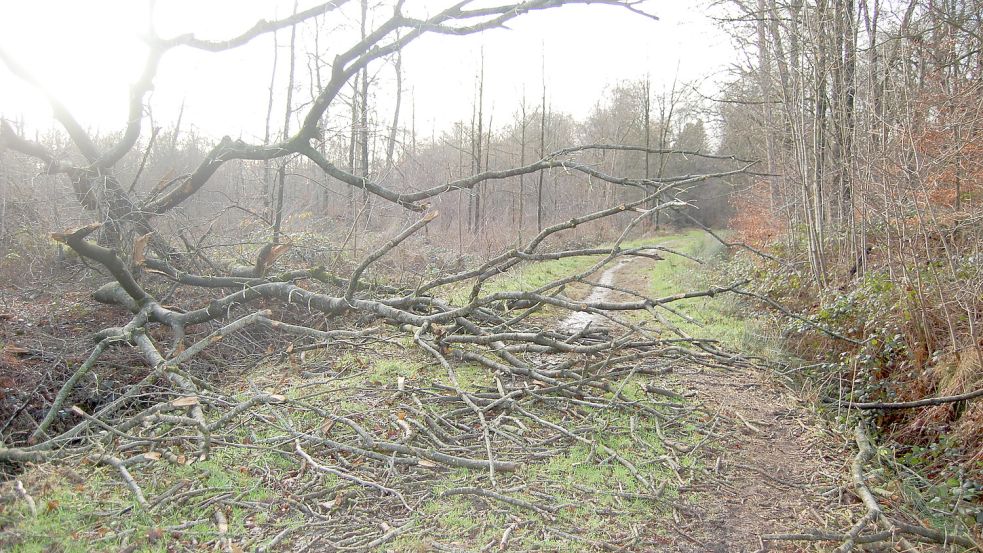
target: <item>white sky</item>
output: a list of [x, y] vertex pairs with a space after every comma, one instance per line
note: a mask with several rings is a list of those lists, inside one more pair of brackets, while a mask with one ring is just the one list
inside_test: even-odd
[[[494, 106], [496, 128], [512, 116], [525, 84], [530, 106], [539, 105], [542, 58], [545, 49], [547, 93], [552, 109], [583, 117], [607, 88], [619, 80], [651, 76], [655, 93], [670, 86], [678, 71], [680, 81], [700, 81], [719, 72], [734, 56], [728, 39], [705, 14], [704, 0], [649, 0], [645, 9], [661, 18], [657, 22], [611, 6], [570, 6], [520, 17], [510, 24], [511, 30], [496, 30], [469, 37], [428, 36], [417, 41], [404, 53], [404, 118], [409, 116], [411, 93], [415, 100], [417, 131], [425, 135], [433, 125], [442, 131], [454, 120], [469, 119], [481, 48], [485, 53], [486, 107]], [[31, 69], [83, 124], [98, 132], [114, 132], [124, 125], [128, 87], [140, 72], [146, 50], [139, 37], [147, 25], [147, 3], [141, 0], [34, 0], [30, 2], [0, 1], [0, 47]], [[156, 79], [151, 104], [157, 124], [172, 122], [183, 100], [186, 104], [185, 123], [192, 123], [204, 134], [217, 137], [226, 134], [252, 141], [262, 137], [274, 43], [269, 35], [239, 49], [219, 54], [182, 49], [167, 53]], [[237, 35], [257, 21], [290, 15], [293, 1], [255, 0], [158, 0], [154, 20], [161, 37], [191, 31], [201, 38], [220, 39]], [[42, 95], [10, 74], [0, 63], [0, 116], [24, 119], [31, 129], [51, 127], [50, 110]], [[343, 11], [329, 14], [321, 40], [322, 48], [336, 44], [330, 37], [345, 37], [357, 11], [357, 1]], [[414, 15], [442, 9], [444, 2], [409, 0], [406, 11]], [[280, 79], [285, 79], [286, 46], [290, 32], [280, 31]], [[389, 98], [378, 98], [379, 107], [387, 114]], [[379, 67], [381, 78], [391, 79], [392, 69]], [[705, 94], [713, 91], [713, 79], [703, 84]], [[305, 60], [299, 60], [298, 71], [306, 77]], [[295, 97], [302, 102], [308, 95], [306, 87]], [[301, 1], [300, 10], [317, 3]], [[283, 114], [279, 103], [273, 114]], [[274, 115], [278, 127], [283, 115]]]

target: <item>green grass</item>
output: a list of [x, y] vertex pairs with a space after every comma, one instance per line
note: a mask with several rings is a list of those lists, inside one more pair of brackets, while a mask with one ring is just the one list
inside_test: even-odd
[[[609, 492], [645, 492], [629, 470], [600, 451], [577, 443], [541, 462], [524, 466], [514, 478], [551, 494], [563, 507], [550, 525], [577, 528], [584, 542], [570, 541], [544, 532], [539, 523], [515, 530], [509, 547], [519, 550], [594, 551], [589, 542], [611, 539], [618, 529], [649, 523], [649, 531], [659, 535], [662, 522], [671, 523], [666, 505], [645, 500], [621, 498]], [[479, 548], [501, 536], [500, 513], [512, 520], [536, 518], [525, 510], [485, 499], [437, 498], [425, 504], [418, 515], [420, 522], [440, 520], [437, 532], [405, 536], [381, 550], [429, 551], [433, 540], [467, 549]], [[703, 231], [696, 230], [623, 243], [624, 249], [646, 245], [663, 245], [704, 261], [703, 266], [683, 257], [666, 253], [663, 260], [646, 267], [649, 288], [643, 292], [656, 298], [728, 283], [716, 281], [715, 265], [724, 259], [725, 248]], [[628, 432], [630, 422], [628, 414], [596, 409], [583, 409], [593, 429], [584, 436], [616, 450], [652, 483], [668, 482], [663, 497], [668, 501], [679, 497], [674, 474], [666, 464], [666, 448], [650, 421], [639, 421], [633, 438]], [[729, 347], [763, 349], [752, 322], [742, 316], [737, 303], [730, 295], [710, 298], [693, 298], [672, 303], [673, 308], [695, 320], [695, 324], [665, 311], [667, 318], [692, 336], [719, 339]], [[591, 256], [527, 265], [493, 279], [484, 287], [484, 294], [501, 290], [532, 289], [590, 267], [602, 257]], [[700, 437], [690, 423], [674, 430], [672, 440], [693, 446]], [[674, 453], [683, 471], [697, 468], [698, 462], [694, 456]], [[637, 384], [645, 379], [634, 377], [623, 390], [629, 395], [643, 396]], [[480, 475], [458, 473], [452, 485], [466, 485]], [[537, 498], [526, 491], [511, 494], [521, 499], [535, 502]], [[474, 517], [474, 509], [493, 509], [491, 517]], [[600, 491], [588, 497], [578, 486]], [[489, 535], [488, 526], [499, 528], [497, 534]], [[556, 424], [563, 418], [557, 415], [549, 417]], [[477, 379], [486, 378], [478, 367]], [[636, 317], [651, 318], [646, 312]]]
[[[612, 460], [602, 462], [608, 456], [600, 450], [592, 452], [587, 445], [579, 443], [540, 463], [526, 465], [507, 481], [523, 482], [523, 490], [506, 494], [529, 502], [543, 504], [530, 490], [548, 494], [554, 498], [553, 504], [561, 507], [550, 522], [525, 509], [482, 498], [467, 496], [437, 497], [425, 503], [416, 515], [418, 526], [431, 526], [425, 533], [403, 537], [394, 543], [378, 548], [378, 551], [431, 551], [433, 541], [473, 551], [490, 542], [499, 540], [509, 521], [530, 520], [532, 524], [516, 529], [510, 541], [510, 550], [529, 551], [593, 551], [590, 541], [618, 540], [621, 531], [634, 525], [660, 525], [659, 520], [671, 523], [668, 508], [661, 502], [617, 497], [617, 492], [647, 493], [627, 468]], [[657, 484], [666, 481], [672, 484], [674, 478], [660, 458], [665, 452], [653, 430], [637, 430], [636, 435], [652, 447], [642, 447], [627, 436], [611, 432], [615, 427], [627, 431], [628, 415], [606, 413], [594, 418], [596, 430], [586, 436], [615, 449], [638, 469], [643, 476]], [[456, 475], [448, 478], [446, 487], [474, 485], [491, 486], [480, 482], [482, 475], [456, 471]], [[576, 535], [586, 541], [573, 541], [544, 531], [545, 527], [577, 528]], [[668, 485], [662, 497], [667, 501], [678, 497], [676, 486]], [[694, 466], [695, 459], [683, 457], [682, 466]]]
[[[650, 246], [665, 246], [705, 262], [702, 266], [687, 258], [668, 253], [647, 272], [649, 288], [641, 291], [656, 298], [727, 283], [714, 281], [714, 266], [725, 259], [726, 248], [703, 230], [694, 229], [671, 234], [629, 240], [622, 243], [622, 249]], [[680, 317], [664, 312], [675, 325], [698, 337], [714, 337], [734, 347], [747, 345], [746, 321], [737, 314], [737, 303], [728, 297], [718, 296], [713, 298], [693, 298], [674, 302], [670, 306], [700, 323], [693, 324]], [[584, 256], [539, 263], [525, 264], [491, 280], [484, 286], [483, 292], [487, 294], [505, 290], [532, 290], [563, 277], [584, 271], [604, 257], [601, 256]], [[463, 302], [469, 289], [456, 291], [455, 299]], [[649, 314], [639, 313], [642, 318], [649, 318]]]
[[[778, 341], [763, 323], [747, 317], [740, 304], [739, 298], [730, 293], [715, 296], [683, 299], [670, 303], [669, 307], [686, 316], [682, 317], [662, 309], [662, 314], [672, 323], [688, 334], [697, 338], [716, 339], [726, 346], [747, 353], [769, 357], [777, 356], [780, 351]], [[656, 263], [649, 273], [649, 295], [655, 299], [685, 292], [702, 290], [714, 286], [725, 286], [731, 283], [718, 276], [717, 266], [726, 261], [726, 248], [710, 235], [700, 230], [691, 230], [668, 237], [662, 244], [702, 261], [703, 265], [681, 256], [664, 254], [665, 259]]]
[[[483, 283], [481, 291], [482, 296], [507, 291], [531, 291], [562, 278], [582, 272], [602, 258], [598, 256], [580, 256], [540, 262], [522, 263], [505, 273], [492, 278]], [[474, 279], [446, 287], [440, 292], [451, 305], [466, 305], [474, 284]], [[573, 295], [576, 296], [576, 290], [587, 291], [587, 286], [574, 284], [567, 287], [568, 296], [574, 290]], [[543, 311], [549, 313], [549, 307]]]
[[[503, 528], [516, 521], [532, 521], [529, 525], [518, 527], [510, 539], [510, 551], [595, 551], [590, 542], [620, 540], [624, 529], [644, 525], [649, 532], [658, 534], [662, 525], [672, 523], [666, 502], [680, 497], [675, 477], [665, 459], [670, 453], [659, 436], [651, 419], [638, 415], [634, 436], [629, 432], [632, 415], [617, 410], [585, 407], [577, 411], [582, 421], [571, 420], [563, 414], [547, 410], [542, 416], [554, 424], [566, 423], [566, 427], [588, 427], [581, 435], [597, 444], [594, 450], [587, 444], [576, 442], [538, 462], [524, 464], [516, 473], [498, 476], [500, 489], [518, 488], [506, 494], [532, 503], [545, 504], [535, 492], [553, 497], [545, 503], [563, 507], [548, 521], [526, 509], [487, 499], [468, 496], [436, 497], [424, 503], [416, 514], [418, 528], [430, 526], [426, 531], [401, 537], [396, 542], [380, 547], [377, 551], [432, 551], [434, 542], [473, 551], [501, 538]], [[610, 458], [601, 446], [608, 446], [634, 466], [643, 477], [657, 486], [664, 482], [663, 502], [620, 497], [618, 493], [650, 493], [625, 466]], [[450, 472], [433, 490], [438, 493], [451, 487], [476, 486], [491, 488], [484, 472], [458, 469]], [[695, 444], [699, 438], [693, 426], [684, 424], [672, 432], [672, 439], [684, 444]], [[640, 401], [645, 395], [639, 386], [647, 377], [632, 376], [622, 390], [628, 398]], [[547, 532], [548, 527], [578, 530], [575, 535], [583, 541], [575, 541]], [[675, 453], [679, 463], [685, 470], [697, 467], [696, 457]]]
[[[141, 552], [169, 552], [172, 538], [164, 528], [200, 518], [210, 519], [186, 529], [188, 535], [215, 536], [215, 527], [209, 516], [210, 512], [197, 512], [193, 507], [177, 507], [149, 513], [138, 506], [132, 496], [119, 480], [115, 469], [104, 467], [81, 466], [77, 472], [81, 481], [65, 479], [63, 471], [56, 471], [26, 483], [38, 507], [38, 515], [33, 517], [25, 502], [19, 501], [0, 512], [0, 549], [13, 552], [62, 551], [66, 552], [115, 551], [132, 543]], [[244, 501], [259, 501], [270, 497], [257, 477], [250, 475], [236, 460], [242, 456], [219, 449], [211, 459], [180, 467], [159, 465], [136, 473], [146, 497], [150, 500], [182, 479], [195, 480], [213, 489], [205, 498], [228, 492], [234, 493]], [[226, 511], [230, 536], [244, 536], [246, 512], [237, 506]], [[254, 522], [263, 523], [265, 514], [257, 514]]]
[[[100, 470], [86, 476], [85, 483], [73, 484], [58, 472], [47, 476], [43, 482], [43, 493], [32, 493], [38, 509], [38, 516], [32, 516], [26, 503], [21, 501], [3, 507], [0, 518], [4, 522], [0, 529], [0, 548], [14, 552], [39, 552], [56, 545], [68, 552], [89, 550], [77, 541], [78, 530], [98, 523], [97, 507], [101, 501], [117, 503], [126, 501], [123, 497], [113, 494], [107, 494], [97, 499], [90, 495], [93, 489], [104, 490], [104, 479]], [[29, 481], [26, 486], [34, 483]]]

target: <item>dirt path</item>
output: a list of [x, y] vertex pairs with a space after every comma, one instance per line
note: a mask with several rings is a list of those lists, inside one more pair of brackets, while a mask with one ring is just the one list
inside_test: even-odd
[[[687, 525], [693, 535], [700, 535], [710, 551], [752, 551], [767, 550], [759, 537], [764, 534], [798, 532], [808, 528], [825, 527], [830, 523], [821, 514], [837, 507], [821, 495], [823, 490], [835, 489], [843, 460], [826, 452], [834, 447], [805, 409], [791, 396], [775, 386], [766, 375], [735, 371], [724, 373], [686, 366], [675, 372], [680, 385], [696, 392], [696, 399], [708, 410], [719, 414], [721, 437], [701, 456], [705, 466], [712, 467], [713, 479], [694, 487], [703, 516]], [[772, 546], [772, 550], [801, 551], [802, 544], [782, 547]]]
[[[608, 297], [614, 293], [611, 289], [603, 287], [613, 285], [618, 271], [632, 262], [631, 258], [622, 258], [618, 263], [606, 269], [598, 282], [602, 286], [597, 286], [592, 289], [585, 302], [598, 302], [605, 301]], [[589, 324], [593, 325], [599, 322], [603, 322], [604, 318], [599, 315], [580, 311], [572, 312], [572, 313], [560, 323], [560, 328], [565, 331], [576, 332], [582, 330]]]
[[[696, 512], [680, 517], [675, 532], [679, 538], [674, 545], [676, 551], [751, 552], [764, 551], [801, 551], [807, 547], [800, 543], [761, 541], [760, 535], [797, 532], [807, 529], [839, 526], [830, 513], [843, 512], [837, 493], [822, 494], [830, 490], [837, 490], [848, 451], [833, 440], [801, 401], [764, 369], [709, 368], [693, 364], [679, 364], [672, 367], [672, 382], [707, 413], [714, 435], [697, 453], [698, 462], [706, 468], [706, 476], [682, 488], [684, 498], [696, 507]], [[612, 272], [612, 285], [646, 293], [652, 261], [634, 260]], [[614, 292], [608, 300], [624, 299], [625, 295]]]

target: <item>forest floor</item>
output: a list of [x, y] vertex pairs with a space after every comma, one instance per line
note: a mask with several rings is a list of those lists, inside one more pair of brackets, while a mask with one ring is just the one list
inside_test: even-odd
[[[248, 397], [260, 390], [286, 397], [285, 403], [260, 410], [220, 439], [208, 459], [193, 460], [173, 455], [131, 471], [151, 507], [140, 510], [112, 468], [84, 462], [76, 466], [37, 464], [18, 476], [22, 491], [9, 481], [0, 490], [0, 551], [193, 551], [205, 546], [227, 551], [658, 551], [703, 552], [801, 551], [814, 546], [765, 539], [769, 534], [845, 528], [857, 517], [859, 501], [849, 493], [850, 443], [826, 426], [803, 399], [773, 376], [765, 359], [782, 355], [779, 340], [759, 327], [730, 297], [684, 299], [661, 316], [684, 334], [719, 341], [745, 363], [693, 362], [690, 358], [656, 357], [644, 360], [617, 384], [619, 393], [650, 409], [632, 414], [583, 401], [541, 401], [520, 419], [493, 412], [497, 460], [517, 462], [517, 470], [497, 473], [422, 461], [416, 466], [377, 467], [335, 456], [335, 469], [298, 454], [300, 446], [277, 437], [283, 429], [339, 439], [337, 420], [355, 420], [375, 435], [397, 441], [431, 404], [445, 402], [447, 374], [403, 338], [381, 339], [370, 348], [299, 353], [271, 348], [262, 363], [215, 376], [215, 385], [231, 397]], [[667, 254], [663, 261], [636, 259], [596, 276], [602, 284], [625, 290], [603, 293], [587, 284], [574, 284], [568, 296], [618, 299], [631, 290], [656, 298], [706, 287], [714, 272], [684, 257]], [[589, 266], [595, 259], [548, 262], [529, 272], [505, 275], [493, 286], [530, 288]], [[645, 243], [662, 244], [710, 264], [722, 249], [701, 231], [645, 239]], [[478, 394], [495, 389], [496, 379], [480, 366], [457, 365], [454, 386]], [[561, 321], [547, 308], [532, 321], [545, 326], [586, 324], [587, 320]], [[670, 328], [638, 313], [636, 323], [661, 336]], [[448, 419], [461, 406], [447, 402]], [[236, 352], [218, 353], [216, 365]], [[452, 441], [447, 449], [466, 451]]]

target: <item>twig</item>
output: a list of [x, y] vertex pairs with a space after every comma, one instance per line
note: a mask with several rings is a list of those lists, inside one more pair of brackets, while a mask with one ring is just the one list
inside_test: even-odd
[[791, 318], [798, 320], [815, 329], [831, 337], [857, 345], [862, 345], [866, 342], [853, 339], [838, 333], [822, 325], [816, 323], [789, 310], [783, 306], [771, 299], [756, 293], [737, 288], [731, 290], [737, 294], [758, 299]]
[[398, 498], [409, 511], [413, 510], [399, 491], [352, 475], [333, 468], [322, 465], [315, 460], [302, 449], [299, 440], [294, 440], [295, 450], [310, 467], [318, 471], [334, 475], [342, 479], [350, 481], [369, 488], [374, 489], [385, 495], [392, 495]]
[[555, 513], [558, 509], [556, 506], [541, 506], [516, 498], [497, 493], [497, 492], [476, 487], [465, 487], [461, 488], [451, 488], [441, 493], [441, 497], [457, 495], [476, 495], [493, 499], [512, 505], [534, 511], [541, 514]]
[[130, 489], [139, 505], [145, 510], [149, 510], [149, 505], [141, 489], [125, 466], [124, 462], [115, 457], [106, 455], [94, 455], [89, 457], [94, 463], [103, 464], [116, 468], [124, 482]]
[[427, 214], [374, 252], [365, 258], [353, 272], [346, 292], [344, 297], [346, 301], [350, 303], [353, 298], [358, 285], [358, 281], [362, 273], [374, 262], [383, 256], [421, 228], [425, 226], [435, 219], [439, 214], [436, 210]]
[[829, 399], [825, 401], [835, 402], [840, 406], [865, 410], [883, 409], [886, 410], [905, 409], [940, 405], [962, 401], [968, 401], [979, 397], [983, 397], [983, 388], [977, 390], [957, 395], [928, 398], [914, 401], [902, 402], [857, 402]]
[[22, 500], [26, 502], [30, 511], [32, 516], [37, 517], [37, 509], [35, 500], [26, 490], [21, 480], [17, 480], [15, 483], [15, 490], [17, 494]]
[[[826, 532], [817, 530], [796, 534], [773, 534], [760, 536], [763, 540], [842, 541], [843, 543], [836, 549], [837, 553], [846, 553], [852, 550], [855, 544], [866, 544], [897, 539], [902, 533], [921, 541], [945, 545], [954, 544], [969, 548], [978, 548], [971, 538], [954, 533], [944, 532], [887, 518], [867, 484], [863, 466], [878, 454], [868, 438], [865, 421], [859, 421], [854, 431], [858, 452], [851, 465], [851, 473], [857, 493], [867, 509], [867, 513], [856, 522], [847, 533]], [[865, 535], [861, 532], [870, 524], [880, 522], [886, 527], [885, 531]]]

